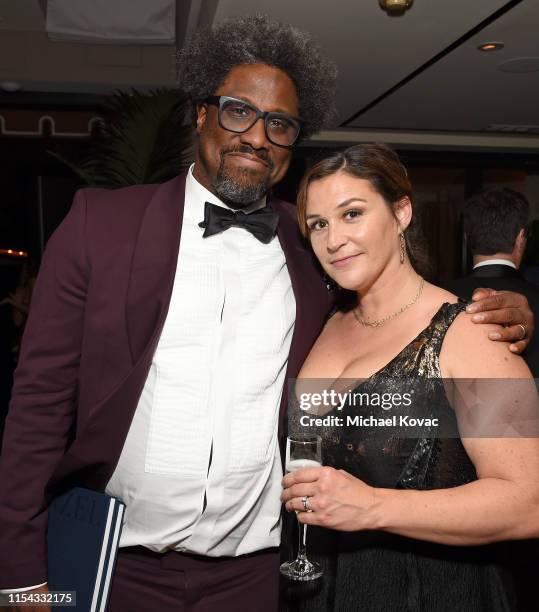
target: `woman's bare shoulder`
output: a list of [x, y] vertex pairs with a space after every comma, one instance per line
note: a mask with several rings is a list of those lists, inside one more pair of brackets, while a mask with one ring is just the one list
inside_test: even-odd
[[530, 378], [530, 373], [523, 358], [509, 351], [507, 342], [498, 342], [490, 339], [489, 334], [496, 332], [500, 329], [500, 325], [473, 323], [471, 314], [460, 312], [447, 331], [442, 347], [440, 358], [443, 374], [456, 378]]

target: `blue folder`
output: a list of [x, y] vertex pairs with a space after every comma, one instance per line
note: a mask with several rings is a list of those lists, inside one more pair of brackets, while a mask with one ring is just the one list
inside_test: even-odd
[[47, 541], [48, 553], [48, 586], [50, 591], [76, 591], [76, 612], [105, 612], [107, 605], [122, 527], [122, 521], [125, 505], [118, 500], [105, 494], [78, 487], [70, 490], [53, 501], [49, 509]]

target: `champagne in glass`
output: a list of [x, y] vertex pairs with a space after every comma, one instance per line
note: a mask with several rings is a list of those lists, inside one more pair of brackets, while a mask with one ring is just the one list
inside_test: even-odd
[[[299, 469], [310, 467], [320, 467], [322, 463], [321, 440], [320, 436], [307, 434], [296, 434], [288, 436], [287, 440], [285, 468], [287, 473]], [[284, 563], [280, 566], [280, 572], [292, 580], [303, 581], [309, 581], [322, 577], [323, 571], [319, 564], [308, 560], [306, 550], [306, 542], [307, 526], [298, 521], [299, 537], [298, 554], [295, 560]]]

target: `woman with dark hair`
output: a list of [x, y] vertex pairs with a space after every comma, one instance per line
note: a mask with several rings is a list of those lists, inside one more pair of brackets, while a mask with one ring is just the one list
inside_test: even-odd
[[[425, 611], [512, 610], [516, 607], [510, 574], [504, 567], [500, 542], [539, 536], [539, 439], [518, 425], [535, 417], [536, 391], [525, 361], [487, 338], [497, 327], [473, 325], [456, 296], [424, 280], [419, 272], [423, 256], [416, 243], [412, 219], [412, 191], [406, 170], [395, 153], [387, 145], [357, 145], [321, 161], [308, 171], [300, 186], [298, 206], [299, 224], [326, 274], [356, 300], [330, 317], [300, 372], [295, 394], [305, 400], [317, 385], [331, 382], [339, 400], [317, 407], [316, 412], [291, 410], [291, 430], [303, 427], [322, 436], [325, 467], [299, 469], [284, 477], [282, 498], [288, 511], [295, 510], [301, 523], [326, 528], [309, 530], [309, 554], [324, 566], [325, 576], [311, 592], [302, 592], [291, 607], [311, 612], [335, 610], [396, 610]], [[376, 397], [392, 398], [389, 406], [367, 401]], [[504, 385], [480, 383], [486, 379], [504, 378]], [[474, 393], [461, 379], [475, 379]]]

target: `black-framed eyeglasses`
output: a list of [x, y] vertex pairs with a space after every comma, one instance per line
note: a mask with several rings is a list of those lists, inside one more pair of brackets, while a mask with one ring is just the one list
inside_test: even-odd
[[220, 126], [226, 130], [237, 133], [243, 133], [247, 131], [260, 119], [264, 119], [265, 132], [269, 141], [278, 146], [291, 147], [298, 139], [301, 129], [302, 120], [283, 113], [266, 111], [262, 111], [246, 101], [227, 96], [210, 96], [203, 101], [218, 106], [218, 118]]

